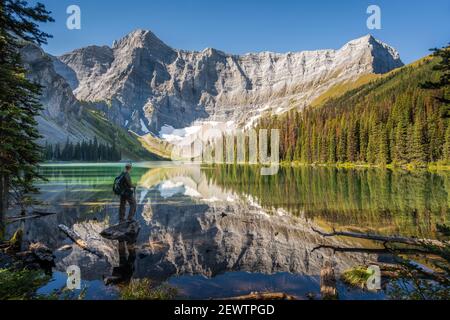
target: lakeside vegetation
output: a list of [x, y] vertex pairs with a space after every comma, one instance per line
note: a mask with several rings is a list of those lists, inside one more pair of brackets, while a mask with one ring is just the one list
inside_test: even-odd
[[23, 269], [19, 270], [5, 269], [0, 269], [0, 300], [20, 300], [38, 298], [36, 291], [51, 280], [50, 276], [39, 270], [33, 270]]
[[279, 164], [284, 167], [300, 167], [304, 166], [317, 167], [326, 167], [345, 168], [349, 169], [368, 168], [385, 169], [396, 170], [419, 171], [427, 170], [432, 172], [435, 171], [445, 171], [450, 170], [450, 165], [445, 164], [441, 163], [430, 163], [423, 165], [418, 165], [414, 163], [409, 163], [401, 165], [397, 164], [381, 164], [359, 163], [346, 162], [344, 163], [305, 163], [297, 161], [283, 161]]

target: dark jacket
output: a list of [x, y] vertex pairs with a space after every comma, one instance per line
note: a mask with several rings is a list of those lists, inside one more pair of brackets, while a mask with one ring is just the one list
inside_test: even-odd
[[125, 171], [123, 174], [123, 177], [122, 182], [125, 189], [124, 193], [122, 194], [125, 196], [132, 196], [135, 188], [133, 184], [132, 183], [130, 173]]

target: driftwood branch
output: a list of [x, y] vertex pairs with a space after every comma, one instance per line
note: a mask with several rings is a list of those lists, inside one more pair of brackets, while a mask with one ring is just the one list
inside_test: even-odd
[[378, 241], [385, 243], [401, 243], [403, 244], [420, 246], [427, 245], [434, 245], [440, 247], [445, 247], [449, 245], [449, 243], [437, 240], [431, 239], [420, 239], [403, 237], [395, 236], [385, 236], [370, 234], [365, 234], [352, 232], [336, 231], [333, 228], [333, 232], [329, 233], [324, 232], [316, 229], [313, 226], [312, 229], [313, 231], [324, 237], [342, 236], [356, 238]]
[[9, 217], [7, 220], [8, 223], [12, 223], [25, 220], [34, 219], [43, 217], [51, 215], [55, 215], [56, 213], [43, 212], [39, 211], [33, 211], [33, 214], [24, 216]]
[[[313, 231], [325, 237], [342, 236], [365, 239], [383, 242], [385, 248], [384, 250], [389, 252], [406, 253], [419, 253], [426, 254], [433, 253], [432, 250], [428, 250], [425, 248], [402, 248], [392, 249], [387, 245], [390, 243], [398, 243], [416, 246], [422, 246], [433, 245], [442, 248], [449, 247], [450, 243], [437, 240], [427, 239], [420, 239], [400, 237], [394, 236], [392, 237], [369, 234], [363, 234], [351, 232], [339, 232], [334, 230], [330, 233], [326, 233], [316, 229], [312, 228]], [[403, 260], [403, 264], [408, 264], [412, 266], [414, 277], [431, 279], [448, 285], [449, 281], [445, 275], [434, 271], [429, 271], [419, 266], [412, 265], [411, 261]], [[314, 249], [315, 250], [322, 248], [332, 249], [336, 251], [356, 251], [377, 253], [377, 251], [381, 249], [351, 248], [342, 248], [323, 245], [324, 246], [319, 246]], [[392, 274], [398, 276], [400, 271], [395, 271], [389, 270]], [[407, 271], [405, 268], [403, 271]]]
[[[348, 252], [352, 253], [354, 252], [358, 253], [379, 254], [388, 253], [392, 251], [391, 249], [387, 248], [375, 248], [353, 247], [340, 247], [329, 245], [320, 245], [312, 249], [311, 253], [317, 250], [324, 249], [328, 249], [334, 252]], [[412, 254], [421, 253], [425, 254], [429, 253], [429, 251], [416, 248], [401, 248], [394, 251], [405, 254]]]
[[86, 241], [83, 240], [77, 233], [66, 226], [62, 224], [61, 224], [57, 227], [63, 232], [76, 244], [81, 248], [88, 252], [98, 256], [99, 257], [103, 256], [102, 255], [98, 250], [89, 246]]
[[264, 293], [254, 292], [247, 295], [245, 295], [234, 297], [219, 299], [220, 300], [295, 300], [297, 299], [293, 296], [289, 295], [285, 293], [277, 293], [279, 292], [272, 293], [268, 292]]

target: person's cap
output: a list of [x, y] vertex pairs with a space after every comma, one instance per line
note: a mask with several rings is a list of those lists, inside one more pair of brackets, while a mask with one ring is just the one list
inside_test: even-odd
[[127, 163], [125, 166], [125, 168], [129, 169], [132, 168], [132, 164], [131, 163]]

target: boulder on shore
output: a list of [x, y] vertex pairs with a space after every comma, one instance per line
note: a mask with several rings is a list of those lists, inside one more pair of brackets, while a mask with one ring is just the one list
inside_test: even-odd
[[101, 232], [100, 235], [105, 238], [110, 240], [114, 240], [130, 242], [134, 242], [140, 230], [139, 224], [135, 221], [126, 221], [128, 222], [123, 222], [116, 225], [109, 227]]

